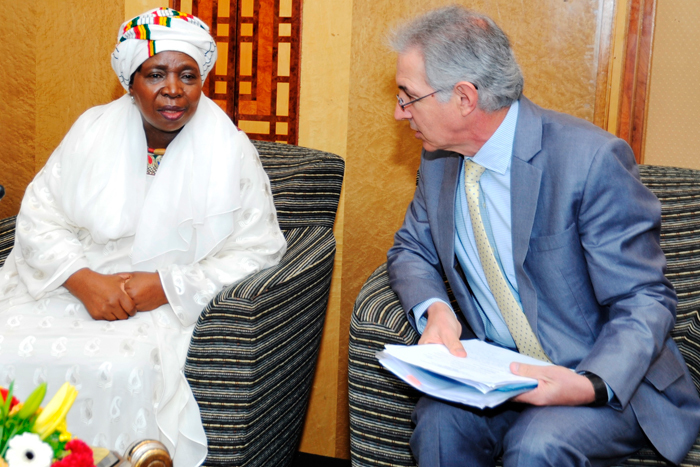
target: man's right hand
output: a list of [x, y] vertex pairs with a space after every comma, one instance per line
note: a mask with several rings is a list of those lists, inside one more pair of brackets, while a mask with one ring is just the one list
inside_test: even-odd
[[117, 275], [105, 275], [97, 273], [85, 267], [71, 275], [63, 285], [77, 298], [82, 302], [91, 316], [96, 320], [123, 320], [135, 315], [136, 311], [135, 305], [124, 289], [124, 278]]
[[459, 339], [461, 334], [461, 325], [454, 313], [444, 302], [439, 301], [430, 305], [426, 311], [427, 317], [427, 323], [418, 344], [441, 344], [445, 345], [451, 354], [460, 357], [466, 357], [467, 355], [465, 350]]

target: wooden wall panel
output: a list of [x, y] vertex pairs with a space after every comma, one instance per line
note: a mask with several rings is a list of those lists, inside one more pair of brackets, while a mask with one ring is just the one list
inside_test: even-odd
[[612, 73], [612, 68], [611, 63], [613, 59], [612, 54], [613, 36], [615, 17], [615, 0], [601, 0], [599, 10], [598, 35], [599, 39], [596, 78], [595, 105], [593, 123], [606, 130], [608, 123], [608, 119], [610, 107], [611, 91], [610, 81]]
[[628, 142], [632, 148], [638, 163], [643, 163], [643, 152], [645, 117], [647, 102], [648, 89], [650, 81], [651, 59], [656, 6], [656, 0], [630, 0], [625, 58], [623, 74], [617, 135]]
[[301, 11], [301, 0], [190, 0], [171, 0], [171, 7], [193, 13], [208, 24], [220, 50], [216, 66], [206, 81], [204, 92], [218, 104], [232, 119], [236, 125], [254, 139], [296, 144], [298, 140], [299, 76]]
[[[77, 118], [90, 107], [107, 103], [122, 96], [124, 92], [111, 67], [109, 58], [114, 48], [116, 35], [124, 15], [124, 0], [66, 0], [61, 2], [3, 2], [3, 10], [9, 18], [16, 18], [0, 29], [0, 74], [2, 81], [0, 88], [0, 133], [3, 143], [0, 147], [0, 184], [5, 186], [7, 193], [0, 203], [0, 218], [17, 214], [26, 186], [43, 166]], [[89, 41], [84, 33], [89, 23]]]

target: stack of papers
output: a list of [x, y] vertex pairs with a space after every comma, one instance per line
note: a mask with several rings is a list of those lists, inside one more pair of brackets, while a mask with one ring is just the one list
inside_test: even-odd
[[511, 374], [509, 367], [511, 361], [542, 366], [551, 364], [475, 339], [461, 341], [467, 354], [466, 358], [452, 356], [444, 345], [432, 344], [407, 346], [386, 344], [384, 351], [377, 352], [376, 356], [382, 365], [401, 379], [418, 390], [434, 397], [480, 408], [494, 407], [517, 395], [535, 388], [538, 384], [537, 380]]

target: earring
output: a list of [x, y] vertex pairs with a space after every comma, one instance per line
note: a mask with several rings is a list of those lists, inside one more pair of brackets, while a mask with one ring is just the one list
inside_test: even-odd
[[135, 100], [133, 95], [130, 94], [130, 97], [132, 104], [135, 104]]

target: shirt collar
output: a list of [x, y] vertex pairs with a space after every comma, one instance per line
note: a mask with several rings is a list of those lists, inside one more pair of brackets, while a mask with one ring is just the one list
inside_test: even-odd
[[519, 102], [515, 101], [511, 106], [505, 118], [494, 133], [473, 157], [473, 161], [489, 170], [496, 172], [500, 174], [505, 174], [510, 164], [516, 127], [519, 108]]

